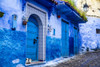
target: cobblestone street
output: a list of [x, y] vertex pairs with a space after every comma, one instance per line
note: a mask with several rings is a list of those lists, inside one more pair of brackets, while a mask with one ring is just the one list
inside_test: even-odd
[[54, 67], [100, 67], [100, 51], [95, 51], [97, 52], [90, 52], [86, 53], [83, 55], [79, 55], [75, 57], [75, 58], [70, 60], [66, 62], [61, 63]]

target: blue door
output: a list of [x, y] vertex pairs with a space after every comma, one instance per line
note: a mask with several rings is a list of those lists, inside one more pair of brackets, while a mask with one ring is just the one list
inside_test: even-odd
[[27, 44], [26, 48], [27, 46], [26, 51], [26, 57], [32, 59], [34, 61], [36, 61], [38, 58], [37, 51], [38, 53], [38, 25], [35, 19], [34, 18], [30, 18], [28, 23], [27, 24]]
[[69, 37], [69, 52], [70, 56], [73, 56], [74, 54], [74, 38], [73, 37]]
[[74, 54], [78, 54], [78, 32], [77, 28], [74, 28]]
[[68, 57], [69, 55], [69, 24], [63, 21], [62, 22], [62, 56], [64, 57]]

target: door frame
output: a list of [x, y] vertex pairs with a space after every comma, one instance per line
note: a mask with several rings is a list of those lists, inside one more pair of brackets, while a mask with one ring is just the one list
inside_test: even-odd
[[[34, 59], [34, 61], [37, 61], [38, 60], [38, 39], [33, 37], [33, 40], [31, 41], [32, 43], [31, 43], [31, 46], [32, 46], [32, 44], [33, 44], [33, 46], [35, 49], [37, 51], [35, 53], [33, 52], [33, 54], [35, 54], [36, 57], [32, 59]], [[37, 33], [36, 34], [37, 34], [37, 37], [39, 37], [39, 35], [38, 34], [39, 32], [38, 32], [38, 25], [35, 24], [34, 22], [38, 22], [33, 20], [32, 20], [31, 21], [29, 20], [27, 24], [27, 28], [29, 31], [27, 31], [28, 34], [32, 34], [31, 37], [34, 33], [28, 33], [30, 31], [34, 30], [34, 26], [28, 25], [28, 23], [31, 23], [34, 24], [37, 27]], [[32, 51], [29, 50], [31, 48], [32, 49], [32, 47], [29, 46], [28, 42], [27, 42], [27, 46], [26, 46], [27, 49], [27, 46], [29, 46], [28, 48], [29, 52], [32, 52]], [[37, 40], [37, 43], [36, 44], [33, 44], [34, 41], [33, 41], [35, 39]], [[34, 17], [30, 16], [29, 19], [35, 19], [36, 20]], [[31, 38], [27, 35], [27, 41], [30, 41], [30, 39], [28, 39], [28, 38]], [[31, 29], [29, 29], [28, 27], [31, 27]], [[27, 55], [27, 52], [26, 55]], [[36, 45], [34, 46], [34, 45]], [[31, 47], [29, 48], [29, 47]], [[31, 59], [31, 58], [30, 59]]]
[[[78, 48], [79, 50], [78, 46], [78, 28], [74, 26], [74, 54], [78, 54]], [[76, 35], [77, 35], [77, 39], [76, 40]], [[77, 41], [77, 42], [76, 43], [76, 41]], [[76, 34], [76, 33], [77, 33], [77, 34]]]
[[48, 19], [47, 21], [48, 15], [47, 17], [47, 12], [39, 7], [38, 7], [35, 5], [28, 2], [26, 4], [26, 12], [25, 16], [28, 21], [28, 19], [32, 14], [34, 17], [34, 19], [35, 17], [39, 25], [39, 37], [38, 50], [38, 60], [43, 61], [45, 61], [46, 57], [46, 36], [47, 32], [46, 34], [47, 28], [47, 23]]

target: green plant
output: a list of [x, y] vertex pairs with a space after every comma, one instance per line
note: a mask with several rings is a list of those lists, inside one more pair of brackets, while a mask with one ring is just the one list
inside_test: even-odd
[[73, 9], [77, 11], [77, 12], [81, 17], [84, 21], [87, 21], [87, 18], [85, 12], [83, 12], [83, 11], [78, 9], [75, 4], [74, 1], [70, 0], [62, 0], [60, 1], [64, 1], [70, 5]]
[[0, 17], [3, 17], [4, 13], [2, 12], [0, 12]]

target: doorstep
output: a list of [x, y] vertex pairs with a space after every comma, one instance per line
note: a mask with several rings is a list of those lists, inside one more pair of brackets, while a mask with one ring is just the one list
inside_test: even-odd
[[45, 64], [47, 62], [43, 61], [34, 61], [29, 64], [25, 64], [26, 67], [30, 66], [41, 65]]

